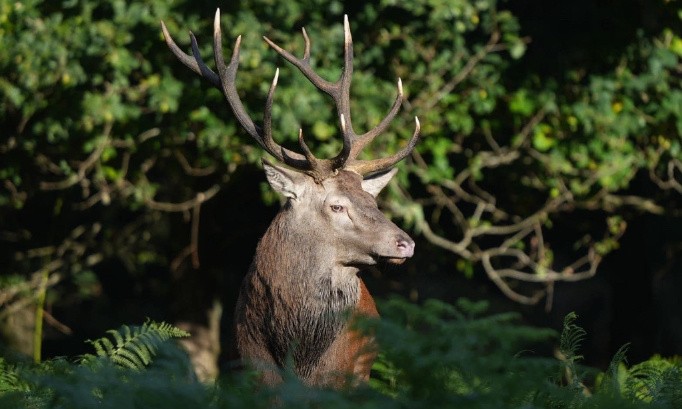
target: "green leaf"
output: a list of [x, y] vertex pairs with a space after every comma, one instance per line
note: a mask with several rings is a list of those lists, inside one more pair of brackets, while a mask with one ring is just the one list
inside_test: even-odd
[[512, 43], [510, 49], [509, 47], [509, 52], [512, 58], [516, 59], [520, 59], [525, 53], [527, 47], [525, 43], [523, 41], [519, 40]]
[[541, 152], [545, 152], [551, 149], [555, 145], [555, 141], [550, 135], [552, 131], [551, 125], [543, 124], [539, 124], [534, 130], [532, 141], [534, 148]]

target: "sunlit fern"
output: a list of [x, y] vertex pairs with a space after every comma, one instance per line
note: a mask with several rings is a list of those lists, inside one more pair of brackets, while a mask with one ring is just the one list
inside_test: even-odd
[[666, 404], [671, 407], [678, 408], [682, 407], [682, 390], [680, 386], [682, 383], [682, 363], [679, 358], [665, 359], [655, 355], [653, 358], [633, 366], [629, 371], [625, 384], [626, 395], [646, 402], [656, 402]]
[[[148, 321], [141, 326], [132, 327], [124, 325], [117, 330], [110, 330], [106, 332], [110, 337], [103, 337], [96, 340], [88, 340], [87, 342], [93, 345], [97, 356], [109, 359], [116, 364], [122, 367], [134, 369], [142, 369], [151, 363], [153, 355], [155, 356], [160, 345], [169, 339], [186, 337], [191, 334], [163, 321], [160, 323]], [[85, 361], [94, 356], [87, 355], [83, 357]]]

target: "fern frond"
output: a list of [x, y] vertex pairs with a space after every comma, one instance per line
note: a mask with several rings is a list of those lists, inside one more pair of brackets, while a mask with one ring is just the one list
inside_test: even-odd
[[2, 358], [0, 358], [0, 394], [7, 392], [14, 391], [26, 390], [27, 388], [26, 383], [20, 377], [18, 369], [14, 365], [10, 365]]
[[573, 312], [567, 314], [564, 320], [562, 332], [560, 340], [560, 351], [564, 365], [567, 380], [569, 380], [571, 386], [577, 393], [584, 393], [587, 389], [582, 383], [577, 373], [577, 369], [575, 362], [583, 358], [577, 354], [582, 342], [586, 336], [586, 331], [574, 323], [578, 316]]
[[664, 372], [663, 377], [662, 386], [654, 400], [658, 402], [666, 403], [671, 407], [678, 408], [682, 408], [682, 368], [678, 366], [675, 366]]
[[646, 402], [675, 403], [670, 407], [679, 407], [682, 402], [682, 394], [680, 386], [682, 386], [682, 369], [668, 360], [663, 359], [659, 357], [655, 357], [632, 367], [626, 382], [628, 395], [632, 398]]
[[107, 358], [119, 366], [134, 369], [142, 369], [151, 363], [160, 345], [168, 339], [186, 337], [191, 334], [163, 321], [159, 323], [147, 320], [142, 326], [132, 327], [124, 325], [117, 330], [110, 330], [105, 333], [110, 334], [94, 341], [90, 340], [86, 341], [93, 345], [97, 356]]
[[574, 362], [583, 358], [578, 352], [586, 336], [586, 331], [574, 323], [578, 316], [575, 312], [568, 313], [564, 320], [560, 343], [560, 350], [567, 361]]
[[178, 328], [168, 323], [162, 322], [158, 323], [153, 323], [157, 328], [157, 332], [164, 334], [168, 339], [173, 338], [181, 338], [191, 336], [188, 332]]
[[101, 338], [98, 342], [94, 342], [93, 344], [95, 348], [96, 352], [98, 356], [107, 356], [114, 352], [115, 348], [114, 344], [107, 338]]
[[128, 346], [128, 349], [122, 348], [115, 354], [110, 357], [114, 363], [120, 366], [135, 369], [143, 369], [151, 359], [151, 355], [153, 351], [152, 347], [146, 348], [141, 348], [132, 343]]
[[627, 343], [622, 346], [619, 349], [614, 355], [601, 381], [601, 386], [602, 390], [615, 396], [620, 395], [627, 377], [627, 370], [625, 366], [627, 363], [627, 358], [626, 354], [631, 343]]
[[[115, 341], [116, 347], [117, 348], [121, 347], [127, 341], [131, 339], [132, 337], [129, 329], [130, 328], [125, 325], [124, 325], [118, 330], [109, 330], [105, 333], [110, 334]], [[120, 331], [124, 331], [127, 332], [127, 336], [125, 338], [121, 335]]]

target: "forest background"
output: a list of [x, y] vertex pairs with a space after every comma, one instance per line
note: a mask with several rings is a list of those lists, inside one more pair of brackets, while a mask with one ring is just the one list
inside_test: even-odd
[[414, 154], [399, 165], [400, 174], [380, 200], [382, 209], [417, 240], [416, 256], [399, 268], [383, 266], [362, 275], [377, 299], [400, 293], [417, 304], [431, 297], [451, 302], [460, 297], [491, 300], [493, 311], [520, 310], [526, 322], [559, 329], [566, 313], [576, 310], [588, 334], [584, 352], [586, 363], [603, 369], [620, 346], [630, 341], [629, 361], [682, 354], [682, 245], [680, 201], [682, 193], [682, 2], [672, 0], [539, 2], [533, 1], [444, 0], [339, 2], [209, 1], [0, 1], [0, 321], [4, 350], [45, 357], [80, 354], [89, 347], [82, 343], [124, 323], [143, 322], [146, 317], [171, 322], [193, 334], [186, 342], [206, 378], [229, 366], [231, 311], [257, 242], [280, 205], [258, 166], [265, 153], [238, 127], [221, 94], [177, 62], [164, 44], [159, 21], [163, 20], [181, 47], [189, 51], [188, 29], [196, 33], [205, 61], [212, 61], [212, 16], [220, 6], [226, 54], [239, 34], [243, 38], [237, 89], [254, 119], [262, 116], [266, 93], [277, 66], [282, 70], [272, 113], [276, 140], [293, 149], [301, 127], [319, 156], [335, 155], [340, 145], [335, 115], [331, 103], [261, 40], [264, 34], [298, 56], [303, 53], [302, 26], [312, 39], [312, 65], [328, 80], [339, 76], [343, 50], [342, 15], [349, 16], [355, 47], [352, 107], [357, 131], [372, 128], [389, 110], [400, 77], [407, 95], [399, 119], [363, 153], [374, 158], [398, 151], [411, 136], [415, 115], [422, 123], [422, 137]]

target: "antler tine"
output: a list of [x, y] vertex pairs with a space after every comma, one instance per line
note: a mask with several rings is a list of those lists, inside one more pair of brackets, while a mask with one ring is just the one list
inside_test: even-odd
[[419, 139], [420, 129], [420, 123], [417, 117], [415, 117], [415, 130], [412, 137], [405, 148], [390, 157], [382, 158], [368, 161], [360, 160], [354, 160], [344, 168], [347, 170], [353, 171], [359, 174], [364, 175], [380, 171], [388, 168], [394, 165], [411, 153]]
[[304, 36], [306, 43], [306, 51], [304, 55], [304, 58], [300, 59], [296, 57], [276, 44], [264, 35], [263, 38], [268, 44], [271, 47], [282, 57], [301, 71], [312, 84], [322, 91], [332, 96], [334, 93], [334, 84], [324, 79], [314, 72], [309, 63], [309, 53], [310, 41], [306, 33]]
[[238, 121], [251, 136], [258, 140], [260, 139], [260, 131], [247, 113], [240, 99], [235, 86], [236, 78], [239, 62], [239, 54], [241, 42], [241, 36], [238, 36], [235, 42], [229, 65], [226, 65], [223, 58], [222, 43], [222, 35], [220, 25], [220, 18], [219, 9], [217, 9], [214, 21], [214, 59], [219, 76], [220, 82], [219, 88], [223, 93]]
[[402, 104], [404, 94], [401, 80], [399, 77], [398, 82], [398, 93], [392, 107], [384, 118], [376, 127], [361, 135], [355, 138], [350, 156], [351, 160], [355, 160], [364, 147], [386, 130], [399, 111]]
[[351, 135], [354, 140], [356, 136], [352, 126], [350, 107], [350, 89], [352, 80], [353, 68], [353, 45], [348, 16], [344, 14], [344, 61], [341, 75], [337, 82], [338, 91], [338, 95], [334, 97], [336, 103], [339, 116], [344, 115], [347, 122], [347, 130]]
[[[264, 124], [262, 136], [262, 142], [261, 146], [270, 153], [281, 161], [299, 170], [308, 171], [315, 168], [316, 159], [312, 155], [306, 145], [304, 152], [304, 156], [286, 149], [275, 142], [272, 136], [272, 127], [271, 123], [272, 109], [274, 94], [277, 85], [279, 74], [279, 68], [277, 68], [267, 96], [263, 122]], [[299, 139], [302, 143], [302, 135], [300, 134]]]
[[340, 114], [340, 123], [342, 132], [343, 140], [343, 146], [341, 152], [335, 157], [331, 161], [334, 165], [335, 169], [343, 168], [347, 163], [352, 152], [353, 145], [352, 136], [352, 130], [349, 131], [347, 128], [346, 122], [344, 114]]
[[[310, 40], [305, 30], [302, 30], [305, 42], [304, 58], [298, 58], [282, 48], [265, 36], [263, 38], [278, 54], [301, 71], [307, 79], [321, 91], [331, 96], [335, 102], [339, 115], [344, 115], [350, 124], [349, 93], [351, 80], [353, 69], [352, 62], [353, 58], [352, 39], [350, 32], [347, 15], [344, 18], [345, 45], [344, 48], [344, 65], [341, 76], [336, 82], [331, 82], [324, 79], [315, 72], [310, 65]], [[353, 128], [349, 126], [349, 130]]]
[[279, 74], [279, 68], [277, 68], [267, 96], [265, 109], [263, 119], [263, 129], [261, 141], [264, 149], [281, 161], [284, 161], [284, 157], [281, 146], [277, 145], [272, 137], [272, 125], [271, 121], [272, 115], [272, 105], [274, 97], [274, 93], [277, 85]]
[[193, 52], [193, 56], [188, 55], [181, 50], [174, 41], [167, 29], [165, 23], [161, 20], [161, 25], [165, 40], [169, 48], [176, 57], [181, 62], [186, 66], [199, 75], [205, 78], [215, 86], [220, 88], [220, 81], [219, 76], [204, 64], [199, 54], [195, 36], [191, 31], [189, 33], [192, 45]]
[[298, 141], [303, 153], [306, 158], [311, 164], [317, 162], [317, 158], [313, 155], [311, 151], [307, 145], [304, 140], [303, 135], [302, 129], [299, 129]]
[[[276, 146], [272, 146], [275, 142], [264, 136], [265, 132], [261, 129], [257, 127], [246, 111], [236, 89], [235, 85], [239, 62], [239, 52], [241, 41], [241, 35], [237, 38], [229, 64], [226, 65], [223, 58], [222, 43], [222, 34], [220, 20], [220, 10], [218, 7], [214, 19], [214, 58], [220, 79], [220, 88], [238, 121], [251, 136], [269, 153], [282, 162], [283, 160], [281, 149]], [[270, 112], [272, 99], [276, 86], [278, 74], [276, 73], [274, 80], [271, 86], [264, 116], [264, 127], [270, 128]]]

